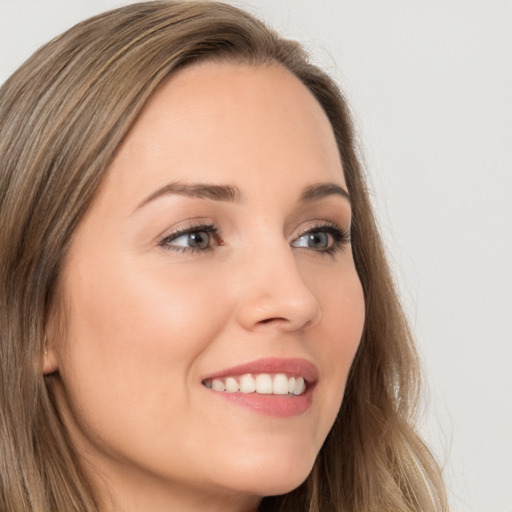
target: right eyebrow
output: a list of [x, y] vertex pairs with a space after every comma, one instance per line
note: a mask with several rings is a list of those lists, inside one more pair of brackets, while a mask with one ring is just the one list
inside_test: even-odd
[[206, 199], [216, 201], [220, 201], [240, 203], [244, 201], [243, 195], [238, 187], [230, 185], [220, 185], [201, 183], [192, 183], [172, 182], [162, 187], [151, 194], [138, 204], [137, 209], [141, 208], [150, 202], [160, 197], [174, 194], [181, 195], [193, 198]]
[[319, 200], [332, 195], [337, 195], [342, 197], [347, 200], [351, 204], [351, 199], [349, 194], [346, 189], [339, 185], [335, 183], [328, 182], [326, 183], [320, 183], [309, 186], [305, 189], [301, 197], [301, 202], [309, 202]]

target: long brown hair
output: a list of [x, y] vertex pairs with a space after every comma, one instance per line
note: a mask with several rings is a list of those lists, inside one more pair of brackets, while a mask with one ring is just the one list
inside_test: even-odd
[[366, 320], [362, 340], [350, 373], [341, 410], [308, 479], [292, 493], [263, 499], [260, 510], [300, 512], [383, 510], [418, 511], [447, 510], [446, 499], [439, 468], [414, 429], [414, 412], [419, 390], [418, 361], [408, 327], [397, 297], [371, 209], [347, 105], [334, 81], [312, 64], [299, 44], [281, 38], [261, 22], [232, 6], [211, 2], [181, 2], [157, 1], [130, 5], [80, 23], [36, 52], [0, 89], [0, 510], [22, 512], [92, 512], [98, 510], [93, 493], [62, 425], [42, 370], [45, 324], [58, 303], [58, 277], [75, 228], [88, 207], [119, 146], [156, 88], [172, 73], [186, 65], [205, 60], [230, 61], [257, 65], [276, 61], [297, 76], [314, 95], [330, 119], [336, 137], [353, 206], [352, 244], [356, 266], [363, 286], [366, 304]]

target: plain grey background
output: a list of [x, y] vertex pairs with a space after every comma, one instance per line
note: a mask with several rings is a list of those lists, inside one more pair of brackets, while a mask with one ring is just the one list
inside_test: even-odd
[[[512, 3], [508, 0], [387, 0], [258, 0], [233, 2], [258, 15], [287, 36], [301, 41], [311, 50], [314, 60], [336, 77], [353, 107], [379, 219], [407, 311], [418, 339], [429, 386], [421, 424], [423, 433], [444, 466], [453, 510], [477, 512], [510, 512], [512, 508], [512, 270]], [[0, 83], [40, 45], [78, 21], [96, 13], [128, 3], [118, 0], [0, 0]]]

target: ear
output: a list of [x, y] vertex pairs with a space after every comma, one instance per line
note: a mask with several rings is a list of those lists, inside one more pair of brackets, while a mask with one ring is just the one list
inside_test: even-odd
[[43, 350], [43, 374], [46, 375], [56, 372], [58, 369], [58, 363], [56, 351], [53, 342], [52, 344], [45, 335], [45, 340]]

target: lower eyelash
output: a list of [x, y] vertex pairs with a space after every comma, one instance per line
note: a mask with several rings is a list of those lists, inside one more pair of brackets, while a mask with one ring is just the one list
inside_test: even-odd
[[[205, 252], [214, 249], [210, 246], [203, 249], [191, 247], [166, 245], [174, 240], [186, 234], [203, 231], [212, 235], [218, 245], [222, 245], [218, 230], [214, 224], [202, 224], [201, 225], [187, 226], [167, 235], [161, 239], [158, 245], [167, 250], [172, 250], [191, 253], [198, 252]], [[327, 249], [316, 251], [325, 254], [332, 254], [341, 249], [343, 245], [350, 243], [351, 240], [350, 231], [341, 228], [334, 224], [325, 224], [311, 227], [300, 235], [301, 236], [318, 231], [323, 231], [331, 235], [333, 239], [333, 245]]]
[[158, 245], [167, 250], [173, 250], [181, 252], [204, 252], [212, 250], [212, 247], [208, 247], [203, 249], [191, 247], [167, 245], [174, 240], [186, 234], [202, 231], [213, 235], [213, 237], [219, 244], [219, 236], [217, 228], [212, 224], [200, 224], [202, 225], [186, 226], [176, 231], [165, 236], [161, 239]]
[[311, 227], [300, 236], [303, 236], [309, 233], [313, 233], [317, 231], [322, 231], [327, 233], [331, 235], [333, 239], [333, 246], [324, 250], [316, 251], [323, 254], [333, 254], [342, 248], [342, 246], [348, 244], [351, 240], [350, 231], [342, 228], [334, 224], [325, 224], [312, 227]]

